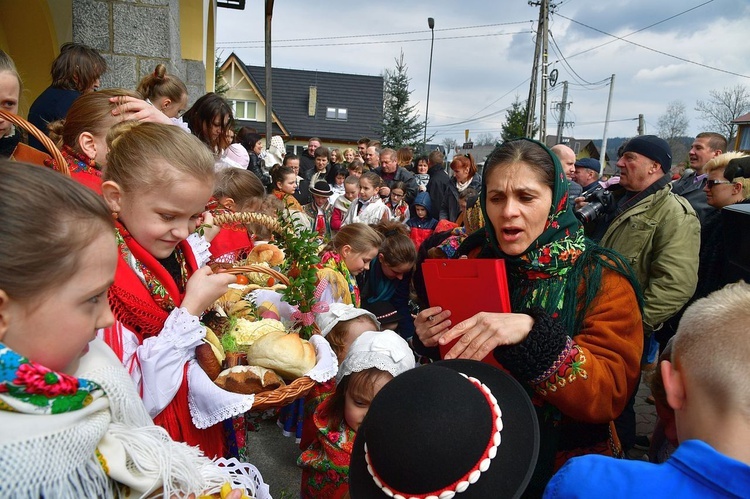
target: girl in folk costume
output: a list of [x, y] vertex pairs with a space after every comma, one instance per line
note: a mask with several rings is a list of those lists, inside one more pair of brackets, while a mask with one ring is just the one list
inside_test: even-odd
[[[264, 199], [265, 193], [262, 183], [251, 171], [234, 168], [226, 168], [216, 173], [211, 211], [214, 216], [222, 213], [245, 212], [255, 212], [259, 211]], [[253, 247], [253, 242], [248, 234], [247, 228], [243, 225], [235, 227], [223, 227], [211, 242], [210, 252], [213, 259], [221, 261], [234, 262], [244, 253], [249, 252]]]
[[229, 475], [196, 449], [171, 440], [165, 430], [153, 424], [131, 380], [111, 349], [95, 336], [97, 328], [108, 327], [114, 322], [106, 296], [119, 259], [110, 211], [100, 197], [77, 182], [42, 167], [0, 161], [0, 214], [5, 224], [0, 242], [0, 425], [0, 459], [3, 471], [0, 475], [0, 490], [5, 497], [180, 497], [217, 492]]
[[390, 220], [405, 223], [409, 217], [409, 206], [405, 200], [406, 187], [404, 182], [395, 182], [391, 187], [390, 198], [386, 204], [390, 211]]
[[302, 207], [298, 201], [293, 197], [297, 183], [297, 176], [293, 170], [289, 167], [283, 165], [274, 167], [271, 172], [271, 178], [270, 193], [282, 201], [287, 209], [291, 211], [303, 211]]
[[112, 112], [118, 105], [110, 102], [110, 98], [126, 96], [137, 97], [134, 92], [118, 89], [106, 89], [96, 92], [89, 92], [76, 99], [69, 109], [65, 119], [49, 123], [48, 128], [50, 137], [61, 150], [73, 178], [97, 192], [101, 194], [102, 170], [106, 165], [106, 136], [110, 128], [123, 119], [119, 116], [113, 116]]
[[[121, 125], [108, 136], [109, 154], [102, 187], [103, 195], [112, 212], [117, 215], [116, 230], [120, 256], [114, 283], [108, 295], [117, 322], [100, 333], [129, 370], [141, 393], [146, 407], [156, 423], [166, 428], [174, 439], [197, 445], [210, 457], [223, 455], [221, 421], [249, 409], [251, 405], [249, 398], [220, 390], [195, 362], [195, 349], [205, 337], [205, 330], [197, 317], [225, 292], [234, 279], [231, 275], [213, 273], [205, 264], [210, 257], [208, 240], [218, 232], [218, 228], [210, 225], [212, 215], [203, 212], [211, 194], [214, 176], [212, 155], [196, 138], [173, 126], [128, 123]], [[195, 230], [202, 224], [209, 224], [204, 236]]]
[[348, 497], [348, 485], [349, 465], [353, 446], [357, 431], [365, 416], [374, 397], [394, 377], [415, 367], [414, 356], [407, 342], [392, 331], [366, 331], [354, 340], [336, 376], [336, 391], [318, 406], [313, 416], [316, 431], [314, 441], [299, 457], [297, 464], [303, 468], [300, 498], [325, 498], [334, 499]]
[[384, 185], [382, 178], [374, 172], [364, 172], [359, 180], [359, 198], [357, 202], [353, 202], [345, 216], [342, 225], [359, 222], [367, 224], [375, 224], [381, 221], [389, 219], [389, 210], [380, 197], [379, 192], [380, 188]]
[[319, 234], [321, 240], [328, 241], [331, 237], [331, 219], [333, 208], [329, 201], [333, 193], [328, 183], [323, 180], [319, 180], [309, 188], [313, 201], [303, 207], [304, 211], [311, 220], [311, 229]]
[[144, 77], [139, 83], [137, 90], [141, 97], [165, 114], [175, 125], [180, 126], [189, 132], [188, 126], [181, 118], [182, 114], [186, 111], [188, 102], [188, 91], [186, 86], [183, 81], [173, 74], [167, 74], [165, 65], [161, 64], [157, 64], [154, 71], [150, 74]]
[[321, 261], [318, 272], [318, 282], [315, 292], [316, 301], [326, 304], [339, 303], [351, 304], [360, 307], [360, 294], [355, 278], [361, 272], [369, 269], [370, 263], [376, 256], [383, 238], [374, 229], [360, 222], [344, 226], [321, 252]]
[[359, 177], [350, 174], [344, 181], [344, 193], [336, 198], [333, 204], [333, 211], [331, 217], [331, 228], [334, 235], [341, 228], [343, 220], [353, 201], [358, 198], [359, 188]]
[[[366, 331], [380, 331], [380, 324], [374, 314], [364, 309], [341, 303], [330, 304], [328, 311], [317, 314], [315, 320], [320, 330], [320, 334], [325, 337], [337, 357], [338, 365], [342, 364], [353, 342]], [[313, 414], [320, 403], [334, 393], [336, 385], [334, 378], [322, 383], [316, 383], [305, 398], [302, 434], [299, 448], [304, 451], [313, 442], [316, 430], [313, 420]]]

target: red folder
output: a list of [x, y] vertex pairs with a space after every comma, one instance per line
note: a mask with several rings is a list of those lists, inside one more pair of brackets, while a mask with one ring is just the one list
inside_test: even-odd
[[[497, 312], [510, 313], [511, 309], [504, 261], [500, 259], [428, 259], [423, 262], [422, 269], [430, 307], [438, 306], [445, 310], [451, 310], [450, 322], [454, 325], [481, 312]], [[439, 347], [442, 359], [458, 339], [450, 343]], [[493, 355], [489, 354], [483, 361], [499, 367]]]

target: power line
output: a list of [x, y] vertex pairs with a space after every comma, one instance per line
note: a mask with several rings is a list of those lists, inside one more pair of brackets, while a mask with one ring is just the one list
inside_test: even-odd
[[571, 71], [574, 76], [585, 84], [580, 86], [594, 86], [601, 85], [604, 81], [609, 81], [609, 77], [598, 82], [593, 83], [580, 76], [572, 67], [567, 60], [558, 45], [553, 35], [551, 30], [549, 31], [550, 39], [552, 40], [555, 51], [561, 58], [565, 66]]
[[694, 61], [646, 46], [606, 32], [570, 18], [560, 15], [562, 17], [587, 28], [600, 33], [639, 47], [665, 56], [691, 64], [708, 69], [738, 77], [750, 79], [750, 76], [718, 68]]
[[[632, 36], [632, 35], [651, 28], [692, 11], [714, 1], [715, 0], [707, 0], [707, 1], [698, 5], [661, 20], [627, 34], [622, 37], [625, 38]], [[617, 39], [608, 41], [572, 55], [569, 58], [575, 57], [613, 43], [618, 40]], [[577, 22], [562, 15], [555, 12], [554, 13], [565, 19], [567, 19], [573, 22]]]
[[[274, 43], [329, 40], [357, 38], [392, 36], [412, 34], [430, 33], [430, 30], [419, 30], [413, 31], [387, 33], [378, 33], [363, 35], [347, 35], [326, 37], [304, 38], [286, 39], [274, 40]], [[470, 26], [435, 29], [434, 31], [438, 32], [493, 27], [530, 23], [534, 21], [529, 20], [527, 21], [519, 21]], [[235, 41], [217, 42], [217, 45], [226, 46], [240, 44], [264, 44], [265, 40], [246, 40], [242, 41]]]
[[[385, 44], [430, 41], [430, 38], [425, 38], [421, 39], [399, 40], [368, 41], [364, 42], [327, 43], [321, 44], [304, 44], [282, 45], [274, 44], [274, 48], [289, 48], [312, 47], [348, 46], [361, 45], [368, 45]], [[495, 36], [503, 36], [529, 33], [529, 31], [517, 31], [519, 32], [499, 33], [491, 33], [475, 35], [468, 35], [449, 37], [441, 37], [440, 40], [449, 40], [475, 38]], [[236, 45], [238, 46], [226, 47], [233, 49], [241, 48], [250, 49], [263, 49], [263, 46], [248, 46]]]

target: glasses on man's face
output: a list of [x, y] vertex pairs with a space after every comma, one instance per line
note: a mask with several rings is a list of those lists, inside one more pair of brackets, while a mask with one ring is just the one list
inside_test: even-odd
[[709, 179], [706, 183], [707, 188], [710, 189], [714, 187], [715, 185], [726, 184], [733, 184], [733, 182], [732, 181], [724, 180], [713, 180]]

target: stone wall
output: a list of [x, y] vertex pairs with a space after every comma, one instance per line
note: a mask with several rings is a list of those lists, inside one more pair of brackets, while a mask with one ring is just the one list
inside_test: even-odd
[[190, 104], [205, 93], [205, 65], [200, 61], [181, 59], [179, 13], [179, 0], [73, 0], [73, 40], [90, 46], [100, 51], [108, 65], [108, 71], [103, 75], [101, 83], [102, 88], [116, 87], [134, 90], [142, 77], [152, 72], [158, 63], [166, 64], [168, 73], [178, 76], [188, 87]]

